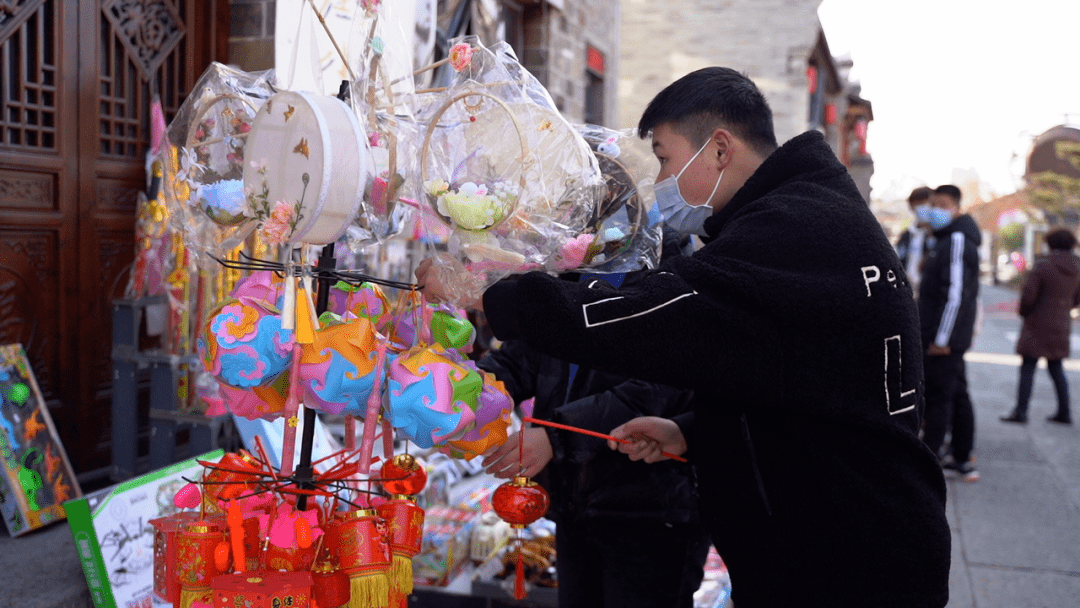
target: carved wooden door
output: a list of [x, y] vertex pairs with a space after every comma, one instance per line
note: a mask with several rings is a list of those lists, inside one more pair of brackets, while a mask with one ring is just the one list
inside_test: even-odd
[[150, 91], [159, 92], [168, 118], [221, 45], [215, 34], [214, 0], [0, 0], [0, 343], [23, 342], [74, 469], [83, 474], [108, 467], [110, 451], [111, 343], [111, 300], [122, 295], [133, 255], [137, 192], [145, 188], [145, 160], [149, 137]]

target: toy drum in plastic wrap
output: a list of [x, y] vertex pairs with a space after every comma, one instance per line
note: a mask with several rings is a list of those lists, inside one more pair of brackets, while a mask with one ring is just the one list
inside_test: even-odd
[[180, 589], [179, 582], [177, 578], [177, 538], [180, 530], [185, 526], [197, 520], [199, 516], [198, 512], [193, 511], [177, 512], [165, 517], [153, 519], [148, 522], [154, 529], [154, 566], [153, 589], [156, 596], [163, 601], [174, 604], [179, 603]]
[[335, 242], [342, 236], [360, 209], [365, 189], [374, 169], [365, 132], [351, 108], [337, 98], [283, 90], [270, 97], [257, 114], [244, 148], [245, 159], [244, 182], [249, 210], [260, 222], [259, 232], [270, 244], [300, 243], [323, 245]]
[[287, 572], [258, 571], [254, 572], [229, 574], [215, 577], [212, 582], [213, 596], [213, 607], [218, 608], [305, 608], [311, 605], [313, 578], [311, 572]]
[[177, 539], [177, 576], [180, 587], [179, 608], [190, 608], [193, 602], [199, 601], [208, 603], [212, 601], [211, 579], [229, 568], [218, 569], [215, 563], [215, 553], [219, 544], [226, 542], [226, 535], [223, 528], [213, 521], [201, 520], [186, 525], [179, 533]]
[[391, 554], [385, 520], [378, 516], [376, 510], [356, 509], [326, 525], [330, 554], [337, 557], [339, 568], [346, 573], [350, 581], [350, 594], [354, 602], [373, 608], [386, 607], [389, 602], [389, 583], [388, 576], [391, 563]]

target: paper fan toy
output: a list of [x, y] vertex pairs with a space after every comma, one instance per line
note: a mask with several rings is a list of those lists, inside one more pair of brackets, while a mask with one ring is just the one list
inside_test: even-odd
[[272, 71], [248, 73], [213, 62], [200, 78], [168, 127], [166, 144], [162, 150], [164, 170], [163, 186], [173, 228], [182, 235], [188, 247], [198, 253], [222, 255], [239, 245], [253, 230], [246, 207], [243, 180], [246, 140], [250, 136], [255, 115], [265, 99], [271, 95]]
[[248, 388], [270, 384], [289, 366], [293, 343], [292, 330], [282, 329], [281, 318], [276, 308], [264, 301], [246, 297], [225, 300], [210, 312], [197, 342], [198, 352], [206, 370], [222, 383], [235, 388]]
[[268, 99], [256, 116], [246, 143], [243, 177], [249, 223], [257, 223], [260, 235], [270, 244], [304, 244], [323, 245], [334, 242], [341, 237], [360, 209], [363, 192], [372, 173], [372, 163], [365, 132], [351, 108], [337, 98], [283, 90]]
[[503, 383], [477, 367], [473, 361], [463, 361], [462, 366], [477, 371], [483, 379], [483, 385], [476, 410], [473, 427], [458, 439], [449, 441], [441, 450], [452, 457], [470, 460], [491, 448], [501, 445], [507, 441], [507, 429], [511, 423], [511, 414], [514, 408], [514, 403]]

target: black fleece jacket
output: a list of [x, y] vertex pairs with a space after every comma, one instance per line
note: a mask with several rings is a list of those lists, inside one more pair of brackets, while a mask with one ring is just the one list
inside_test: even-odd
[[935, 343], [941, 346], [948, 345], [953, 353], [962, 353], [971, 346], [975, 320], [977, 315], [980, 263], [978, 249], [981, 242], [981, 232], [971, 215], [964, 214], [957, 217], [945, 227], [934, 233], [935, 243], [924, 259], [918, 306], [921, 322], [922, 339], [927, 348]]
[[730, 202], [704, 224], [711, 241], [691, 257], [671, 260], [632, 288], [619, 290], [570, 284], [537, 272], [493, 285], [483, 297], [488, 321], [499, 338], [522, 338], [541, 352], [584, 365], [695, 390], [692, 416], [677, 418], [689, 442], [702, 498], [702, 515], [731, 574], [735, 604], [745, 608], [805, 605], [888, 607], [943, 607], [947, 602], [951, 537], [945, 515], [945, 485], [937, 460], [917, 437], [923, 389], [919, 324], [914, 301], [895, 252], [848, 175], [819, 133], [810, 132], [792, 139], [766, 159]]
[[[553, 505], [547, 516], [557, 522], [581, 523], [596, 520], [677, 524], [699, 524], [697, 495], [691, 465], [670, 460], [654, 465], [633, 461], [607, 448], [606, 441], [582, 434], [546, 427], [553, 451], [553, 459], [535, 479], [549, 491]], [[690, 392], [661, 384], [648, 383], [582, 367], [571, 377], [569, 363], [542, 354], [519, 340], [511, 340], [486, 355], [477, 365], [502, 380], [516, 403], [535, 396], [533, 417], [605, 433], [635, 417], [650, 415], [671, 417], [690, 410]]]

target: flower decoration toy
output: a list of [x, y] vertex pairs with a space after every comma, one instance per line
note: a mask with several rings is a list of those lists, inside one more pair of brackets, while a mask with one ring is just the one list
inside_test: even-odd
[[243, 179], [246, 143], [251, 134], [256, 113], [266, 98], [272, 94], [272, 72], [242, 72], [214, 62], [200, 78], [168, 127], [161, 150], [163, 170], [163, 191], [173, 229], [183, 236], [186, 245], [197, 253], [221, 256], [241, 243], [253, 231], [245, 199]]
[[447, 244], [452, 272], [448, 272], [451, 303], [471, 299], [496, 280], [514, 272], [542, 268], [564, 243], [582, 233], [595, 205], [602, 180], [597, 161], [583, 138], [564, 120], [545, 89], [517, 61], [508, 45], [501, 43], [487, 49], [472, 36], [455, 41], [448, 60], [453, 68], [450, 84], [443, 93], [416, 96], [413, 112], [426, 128], [419, 150], [409, 156], [419, 159], [420, 184], [414, 184], [414, 195], [431, 211], [421, 215], [452, 229]]
[[377, 367], [376, 346], [377, 334], [371, 322], [364, 317], [352, 322], [332, 324], [317, 331], [313, 343], [302, 347], [303, 353], [300, 360], [299, 379], [305, 391], [304, 403], [307, 407], [335, 415], [345, 413], [363, 416], [366, 410], [366, 403], [376, 382], [376, 376], [383, 371]]
[[258, 226], [260, 235], [270, 244], [306, 244], [323, 245], [334, 242], [342, 236], [360, 209], [364, 190], [373, 171], [367, 136], [351, 108], [337, 98], [287, 91], [282, 91], [269, 98], [256, 115], [244, 149], [246, 162], [243, 173], [247, 217]]
[[371, 322], [377, 332], [385, 332], [387, 326], [391, 323], [390, 304], [384, 292], [378, 285], [366, 282], [355, 286], [340, 280], [331, 290], [329, 296], [329, 311], [345, 321], [356, 319], [366, 319]]

